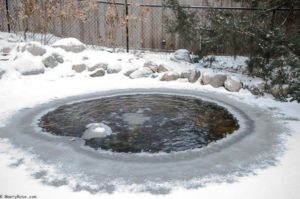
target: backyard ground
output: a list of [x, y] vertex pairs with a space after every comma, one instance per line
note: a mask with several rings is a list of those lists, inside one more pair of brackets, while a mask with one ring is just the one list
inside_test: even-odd
[[[39, 43], [23, 42], [17, 34], [0, 33], [0, 48], [2, 52], [0, 59], [0, 127], [5, 127], [13, 115], [17, 114], [21, 109], [29, 109], [41, 104], [61, 98], [109, 90], [143, 88], [158, 88], [192, 90], [199, 93], [204, 92], [215, 93], [270, 113], [274, 118], [278, 119], [284, 130], [281, 135], [282, 140], [281, 151], [273, 165], [269, 165], [264, 168], [254, 169], [246, 175], [236, 176], [230, 181], [223, 181], [208, 183], [201, 187], [187, 189], [180, 185], [174, 186], [170, 193], [164, 194], [154, 194], [137, 190], [133, 187], [121, 186], [111, 193], [92, 193], [86, 190], [74, 191], [74, 182], [61, 186], [51, 186], [33, 177], [33, 173], [41, 169], [46, 169], [56, 178], [56, 170], [59, 165], [49, 165], [39, 162], [39, 157], [30, 153], [30, 149], [25, 151], [12, 144], [0, 131], [0, 196], [36, 196], [36, 198], [150, 198], [221, 198], [225, 199], [246, 198], [298, 199], [300, 195], [300, 173], [299, 169], [300, 161], [300, 151], [299, 147], [300, 137], [300, 104], [296, 102], [276, 102], [271, 94], [259, 95], [253, 95], [250, 88], [259, 88], [262, 79], [247, 76], [245, 70], [247, 57], [217, 57], [217, 62], [209, 65], [205, 63], [190, 63], [183, 59], [177, 59], [173, 54], [144, 52], [132, 52], [128, 54], [121, 50], [112, 52], [111, 49], [87, 46], [74, 39], [66, 39], [59, 41], [59, 38], [54, 38], [47, 46]], [[203, 83], [203, 77], [213, 77], [218, 74], [226, 75], [228, 86], [213, 87], [211, 82]], [[196, 75], [189, 74], [190, 79], [181, 74], [200, 71], [201, 75], [194, 82], [191, 78]], [[232, 89], [229, 78], [241, 84], [241, 89]]]

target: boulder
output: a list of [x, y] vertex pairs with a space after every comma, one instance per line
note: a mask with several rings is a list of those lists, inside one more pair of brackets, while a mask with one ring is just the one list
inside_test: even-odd
[[101, 77], [105, 75], [105, 71], [102, 69], [100, 69], [90, 75], [90, 77]]
[[252, 80], [251, 80], [250, 84], [246, 87], [253, 95], [264, 95], [265, 86], [265, 82], [262, 79], [256, 78]]
[[157, 72], [160, 73], [168, 71], [168, 69], [162, 64], [160, 64], [157, 69]]
[[86, 126], [86, 130], [84, 132], [82, 136], [82, 138], [87, 140], [88, 139], [98, 138], [102, 138], [112, 134], [112, 131], [110, 127], [102, 123], [91, 123]]
[[72, 68], [72, 70], [77, 71], [75, 72], [80, 73], [84, 71], [85, 69], [86, 71], [86, 65], [84, 64], [76, 64], [78, 65], [73, 65]]
[[204, 73], [202, 77], [202, 84], [206, 85], [209, 84], [214, 87], [216, 88], [224, 86], [224, 83], [227, 78], [226, 75], [222, 74], [216, 74]]
[[178, 62], [183, 61], [185, 62], [192, 63], [192, 58], [191, 60], [190, 52], [188, 50], [184, 49], [180, 49], [176, 51], [175, 52], [174, 54], [172, 58], [171, 56], [171, 60]]
[[113, 66], [108, 66], [107, 71], [108, 74], [119, 73], [122, 69], [123, 68], [119, 65], [111, 65]]
[[106, 63], [99, 63], [90, 67], [88, 67], [88, 71], [91, 71], [89, 72], [94, 71], [97, 69], [100, 69], [107, 70], [108, 66], [108, 64]]
[[44, 61], [42, 61], [46, 68], [52, 68], [56, 67], [59, 63], [63, 63], [64, 62], [63, 57], [57, 54], [53, 54], [49, 56], [44, 59], [42, 60]]
[[0, 68], [0, 80], [5, 72], [4, 70]]
[[134, 79], [138, 78], [147, 77], [151, 76], [153, 73], [153, 71], [147, 67], [142, 67], [144, 68], [141, 68], [137, 70], [136, 70], [129, 75], [130, 78]]
[[174, 81], [180, 78], [180, 74], [179, 74], [176, 72], [168, 72], [164, 74], [160, 79], [160, 81]]
[[23, 75], [36, 75], [43, 74], [45, 70], [45, 67], [42, 61], [33, 60], [29, 59], [26, 57], [20, 57], [13, 61], [13, 67]]
[[182, 72], [181, 74], [181, 78], [187, 78], [189, 82], [194, 83], [200, 78], [201, 74], [202, 73], [198, 70], [188, 70], [190, 71]]
[[226, 81], [224, 82], [224, 86], [228, 91], [235, 92], [239, 92], [242, 87], [242, 84], [238, 78], [234, 77], [227, 77]]
[[22, 47], [21, 53], [22, 52], [27, 51], [34, 56], [41, 56], [45, 54], [46, 53], [46, 49], [43, 46], [36, 42], [32, 42], [30, 43], [29, 43]]
[[52, 47], [59, 48], [61, 48], [68, 52], [79, 53], [85, 50], [86, 48], [86, 46], [77, 39], [75, 38], [65, 38], [67, 39], [62, 39], [56, 42], [52, 45]]
[[4, 56], [6, 56], [10, 53], [12, 49], [8, 47], [4, 47], [6, 48], [2, 48], [1, 51]]
[[128, 77], [132, 74], [132, 73], [136, 71], [138, 69], [132, 69], [127, 71], [123, 74]]
[[279, 85], [278, 84], [274, 85], [271, 89], [271, 94], [275, 97], [285, 96], [286, 97], [289, 93], [289, 85], [285, 84], [283, 85]]
[[152, 62], [153, 61], [148, 61], [146, 62], [145, 62], [143, 67], [148, 68], [153, 71], [153, 73], [159, 72], [158, 71], [158, 65]]

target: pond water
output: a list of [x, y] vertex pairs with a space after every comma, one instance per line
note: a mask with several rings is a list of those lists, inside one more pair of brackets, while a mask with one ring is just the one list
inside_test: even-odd
[[203, 147], [214, 141], [221, 139], [237, 130], [239, 126], [237, 119], [224, 108], [214, 103], [201, 100], [197, 98], [173, 95], [151, 94], [139, 94], [135, 95], [127, 95], [104, 98], [63, 105], [54, 110], [49, 112], [42, 117], [38, 125], [45, 131], [55, 135], [62, 136], [81, 137], [85, 138], [84, 134], [91, 125], [95, 123], [104, 126], [112, 132], [104, 136], [94, 137], [85, 140], [85, 144], [95, 149], [109, 150], [115, 152], [135, 153], [144, 152], [152, 153], [163, 152], [169, 153], [194, 149]]

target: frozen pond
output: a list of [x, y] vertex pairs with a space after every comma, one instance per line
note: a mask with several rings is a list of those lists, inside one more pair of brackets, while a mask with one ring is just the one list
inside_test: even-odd
[[[4, 128], [0, 128], [0, 137], [8, 139], [14, 146], [31, 154], [38, 159], [38, 169], [32, 168], [32, 175], [44, 183], [55, 186], [67, 185], [76, 191], [85, 190], [93, 193], [100, 192], [112, 192], [120, 188], [136, 191], [147, 191], [160, 194], [167, 193], [175, 187], [184, 187], [189, 188], [198, 187], [213, 182], [232, 182], [236, 177], [250, 174], [258, 168], [264, 168], [274, 164], [281, 151], [283, 126], [277, 119], [273, 117], [271, 112], [243, 103], [228, 96], [211, 92], [201, 92], [193, 90], [185, 90], [161, 88], [151, 89], [131, 89], [104, 91], [90, 94], [59, 99], [28, 109], [23, 109], [13, 116]], [[148, 135], [141, 132], [135, 137], [130, 133], [136, 129], [150, 128], [160, 131], [158, 126], [163, 123], [167, 129], [182, 129], [184, 125], [189, 128], [169, 135], [162, 134], [168, 138], [176, 139], [179, 134], [180, 147], [168, 151], [171, 141], [159, 148], [152, 147], [151, 143], [162, 143], [163, 139], [151, 139], [146, 148], [113, 147], [113, 137], [123, 134], [117, 130], [125, 128], [129, 131], [124, 135], [130, 135], [134, 143]], [[46, 125], [41, 118], [49, 116], [53, 113], [57, 114], [51, 121], [48, 131], [43, 130], [39, 125]], [[81, 137], [88, 128], [94, 128], [94, 133], [103, 137], [101, 138], [91, 138], [92, 134]], [[194, 140], [201, 140], [200, 137], [206, 139], [205, 143], [193, 142], [191, 148], [179, 148]], [[235, 128], [220, 129], [224, 122], [224, 117]], [[108, 106], [112, 98], [127, 102]], [[213, 118], [215, 126], [207, 126], [201, 122]], [[215, 142], [204, 137], [205, 133], [209, 136], [215, 136], [222, 132]], [[102, 150], [101, 139], [108, 140], [107, 150]], [[117, 138], [117, 142], [131, 143], [131, 139], [127, 139]], [[164, 100], [157, 103], [150, 99], [154, 96]], [[164, 113], [154, 117], [157, 109]], [[93, 147], [88, 141], [93, 141], [98, 145]], [[59, 114], [62, 114], [61, 120], [55, 120]], [[48, 170], [49, 166], [54, 167], [56, 171]], [[178, 104], [181, 109], [177, 110], [174, 104]], [[192, 131], [194, 127], [202, 130]], [[165, 110], [158, 104], [164, 104]], [[197, 133], [202, 135], [194, 138]], [[91, 107], [85, 104], [91, 102]], [[69, 120], [74, 117], [78, 120]], [[107, 105], [102, 105], [105, 100]], [[208, 106], [209, 111], [205, 112]], [[138, 95], [138, 99], [133, 97]], [[184, 120], [184, 124], [179, 123]], [[182, 137], [178, 132], [182, 132]], [[176, 120], [172, 123], [172, 119]]]
[[[81, 102], [62, 106], [44, 115], [41, 120], [40, 126], [47, 132], [57, 135], [76, 137], [83, 137], [86, 141], [86, 145], [96, 149], [110, 150], [114, 152], [123, 152], [130, 153], [147, 152], [151, 153], [164, 152], [175, 152], [198, 148], [202, 148], [212, 142], [223, 138], [227, 135], [232, 133], [239, 128], [237, 120], [224, 108], [214, 103], [204, 101], [200, 99], [196, 98], [181, 96], [149, 94], [140, 95], [126, 95]], [[105, 129], [98, 125], [100, 122], [103, 127], [111, 128], [110, 134], [103, 136]], [[89, 136], [87, 137], [85, 132], [88, 126]]]

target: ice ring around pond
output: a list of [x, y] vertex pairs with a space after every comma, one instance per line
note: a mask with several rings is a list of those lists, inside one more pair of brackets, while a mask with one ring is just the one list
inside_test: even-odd
[[110, 150], [114, 152], [136, 153], [143, 152], [155, 153], [162, 152], [175, 152], [198, 148], [202, 148], [212, 142], [223, 138], [227, 135], [232, 133], [239, 128], [236, 118], [224, 108], [214, 103], [205, 101], [198, 98], [185, 96], [149, 94], [138, 94], [136, 95], [125, 95], [98, 99], [80, 102], [72, 104], [64, 105], [48, 113], [42, 117], [40, 125], [45, 131], [57, 135], [77, 137], [81, 137], [86, 140], [86, 145], [96, 149]]
[[[161, 88], [157, 89], [132, 89], [105, 91], [91, 94], [60, 99], [28, 109], [21, 110], [10, 119], [6, 126], [0, 129], [0, 137], [9, 139], [12, 144], [21, 149], [37, 156], [39, 164], [52, 165], [57, 169], [60, 175], [54, 175], [46, 169], [42, 172], [32, 167], [33, 176], [48, 184], [56, 186], [69, 185], [76, 191], [85, 190], [92, 192], [111, 192], [119, 188], [123, 189], [128, 186], [130, 190], [141, 191], [149, 191], [153, 193], [166, 193], [176, 186], [189, 188], [198, 187], [210, 182], [221, 182], [234, 180], [236, 176], [242, 176], [253, 172], [257, 168], [264, 168], [275, 163], [278, 156], [282, 150], [282, 134], [284, 126], [269, 112], [224, 95], [210, 92]], [[126, 106], [122, 103], [116, 104], [115, 99], [126, 101]], [[46, 118], [50, 121], [47, 127]], [[88, 102], [92, 106], [85, 106]], [[138, 144], [141, 139], [143, 144]], [[103, 101], [107, 101], [104, 107]]]

